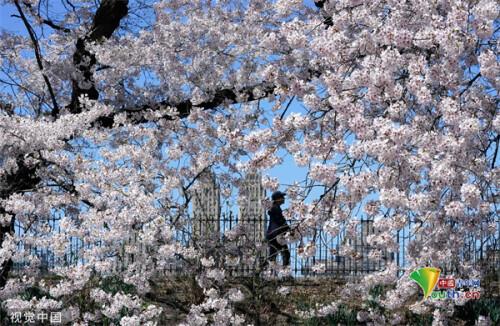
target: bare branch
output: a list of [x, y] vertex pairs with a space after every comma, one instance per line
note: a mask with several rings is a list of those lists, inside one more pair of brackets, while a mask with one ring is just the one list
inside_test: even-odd
[[60, 26], [55, 23], [50, 19], [46, 18], [44, 18], [38, 13], [33, 10], [32, 9], [32, 5], [28, 2], [24, 1], [23, 3], [30, 11], [33, 15], [37, 16], [37, 17], [40, 21], [42, 23], [54, 29], [55, 30], [62, 31], [66, 33], [70, 33], [70, 29]]
[[[159, 103], [148, 105], [144, 105], [137, 107], [126, 108], [122, 111], [115, 112], [105, 117], [102, 117], [96, 121], [101, 126], [109, 128], [113, 126], [115, 115], [121, 112], [126, 112], [129, 119], [136, 123], [140, 123], [149, 122], [142, 116], [136, 117], [137, 113], [143, 112], [147, 110], [156, 110], [168, 107], [173, 107], [177, 109], [179, 119], [180, 118], [188, 117], [193, 107], [198, 107], [206, 110], [213, 109], [224, 104], [230, 104], [250, 102], [268, 97], [270, 95], [274, 92], [275, 86], [269, 83], [255, 85], [246, 87], [240, 90], [230, 89], [223, 89], [216, 91], [213, 99], [199, 104], [194, 105], [189, 99], [178, 103], [172, 103], [168, 101], [163, 101]], [[257, 89], [260, 94], [255, 94]], [[168, 116], [164, 116], [163, 118], [168, 118]]]
[[44, 68], [43, 68], [41, 52], [39, 46], [38, 41], [33, 29], [27, 19], [23, 12], [18, 0], [14, 1], [15, 5], [26, 28], [28, 32], [34, 48], [36, 60], [39, 68], [42, 74], [44, 80], [47, 86], [50, 96], [52, 100], [53, 107], [52, 114], [53, 116], [57, 116], [59, 112], [59, 109], [53, 89], [47, 75], [43, 72]]

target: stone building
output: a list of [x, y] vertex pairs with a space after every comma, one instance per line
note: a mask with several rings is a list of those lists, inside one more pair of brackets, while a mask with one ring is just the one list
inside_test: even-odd
[[191, 191], [192, 213], [192, 236], [193, 240], [213, 239], [220, 237], [220, 215], [221, 211], [220, 192], [220, 188], [213, 172], [209, 171], [202, 174], [198, 179], [195, 188]]
[[245, 223], [248, 227], [250, 231], [249, 237], [256, 241], [261, 241], [265, 238], [266, 218], [266, 210], [263, 203], [266, 195], [265, 190], [262, 184], [262, 176], [260, 172], [251, 172], [246, 175], [239, 190], [238, 207], [239, 205], [238, 223]]

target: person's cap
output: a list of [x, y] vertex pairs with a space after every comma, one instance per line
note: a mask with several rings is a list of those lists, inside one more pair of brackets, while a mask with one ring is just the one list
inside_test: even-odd
[[272, 195], [272, 197], [271, 195], [272, 200], [278, 200], [276, 199], [284, 198], [286, 195], [286, 193], [279, 191], [275, 191]]

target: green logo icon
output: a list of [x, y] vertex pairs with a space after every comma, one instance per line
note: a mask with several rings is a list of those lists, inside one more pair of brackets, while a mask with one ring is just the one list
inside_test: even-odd
[[410, 274], [410, 278], [418, 284], [422, 289], [424, 293], [424, 299], [430, 296], [436, 285], [438, 281], [441, 270], [437, 268], [431, 267], [424, 267], [414, 271]]

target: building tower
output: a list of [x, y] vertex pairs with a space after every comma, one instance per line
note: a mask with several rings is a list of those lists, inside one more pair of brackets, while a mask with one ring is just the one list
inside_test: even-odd
[[220, 235], [220, 213], [221, 209], [220, 200], [220, 188], [213, 172], [209, 171], [201, 174], [198, 179], [194, 189], [191, 191], [192, 213], [192, 238], [196, 241], [212, 239], [217, 239]]
[[239, 203], [239, 223], [245, 223], [250, 225], [251, 234], [247, 234], [249, 238], [255, 241], [262, 241], [265, 235], [266, 219], [266, 211], [262, 201], [265, 199], [265, 190], [262, 184], [262, 177], [260, 172], [251, 172], [246, 175], [242, 185], [240, 188], [238, 203]]

